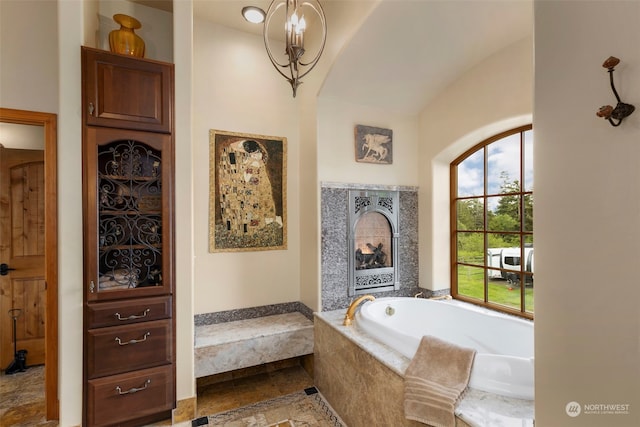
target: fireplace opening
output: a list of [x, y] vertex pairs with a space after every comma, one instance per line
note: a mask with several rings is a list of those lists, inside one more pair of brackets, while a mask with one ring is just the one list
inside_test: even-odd
[[358, 270], [389, 267], [393, 267], [392, 246], [392, 237], [391, 226], [388, 220], [383, 214], [376, 212], [368, 212], [361, 216], [356, 225], [354, 234], [355, 246], [355, 269]]
[[398, 191], [360, 190], [349, 190], [349, 295], [387, 291], [399, 288], [397, 271], [398, 211]]

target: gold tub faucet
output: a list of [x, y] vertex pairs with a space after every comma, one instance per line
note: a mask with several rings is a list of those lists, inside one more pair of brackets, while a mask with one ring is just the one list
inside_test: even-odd
[[365, 300], [374, 301], [375, 297], [371, 295], [364, 295], [351, 302], [351, 303], [346, 312], [343, 324], [345, 326], [350, 326], [354, 318], [356, 309], [361, 302]]

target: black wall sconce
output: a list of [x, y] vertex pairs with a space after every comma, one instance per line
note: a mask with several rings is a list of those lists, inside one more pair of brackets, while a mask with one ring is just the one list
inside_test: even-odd
[[625, 118], [632, 114], [635, 109], [634, 105], [623, 103], [621, 100], [617, 92], [614, 84], [613, 75], [614, 67], [619, 64], [620, 60], [618, 58], [611, 56], [602, 65], [605, 69], [606, 67], [610, 77], [610, 84], [613, 92], [618, 102], [615, 108], [610, 105], [602, 106], [596, 114], [599, 117], [601, 117], [609, 121], [612, 126], [619, 126]]

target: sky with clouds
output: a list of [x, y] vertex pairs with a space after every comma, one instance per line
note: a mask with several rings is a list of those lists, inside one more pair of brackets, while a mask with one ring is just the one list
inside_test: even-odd
[[[498, 194], [502, 182], [501, 175], [505, 171], [509, 177], [509, 181], [520, 180], [520, 154], [521, 150], [520, 139], [520, 134], [518, 133], [493, 142], [487, 146], [488, 164], [487, 177], [488, 183], [487, 194]], [[458, 165], [458, 197], [484, 195], [484, 168], [483, 163], [484, 150], [479, 150], [470, 156]], [[533, 130], [524, 132], [524, 190], [533, 191]], [[492, 198], [491, 209], [495, 208], [498, 198]]]

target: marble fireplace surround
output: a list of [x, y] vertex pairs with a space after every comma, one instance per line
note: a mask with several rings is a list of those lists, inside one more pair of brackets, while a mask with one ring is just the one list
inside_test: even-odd
[[399, 286], [397, 290], [372, 293], [376, 297], [399, 296], [413, 296], [422, 290], [418, 287], [418, 187], [353, 184], [343, 183], [321, 182], [321, 311], [329, 311], [348, 307], [353, 297], [349, 295], [349, 253], [351, 249], [348, 242], [349, 234], [349, 190], [374, 191], [397, 191], [399, 195], [399, 208], [397, 258], [398, 262], [397, 271]]

